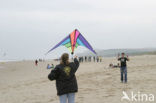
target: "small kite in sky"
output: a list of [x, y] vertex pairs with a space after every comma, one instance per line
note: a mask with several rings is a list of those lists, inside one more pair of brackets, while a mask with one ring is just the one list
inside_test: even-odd
[[71, 33], [65, 38], [55, 46], [47, 52], [47, 54], [53, 50], [60, 46], [65, 46], [67, 48], [69, 48], [67, 49], [71, 52], [72, 56], [74, 54], [74, 50], [79, 46], [83, 46], [87, 48], [95, 54], [96, 54], [95, 49], [94, 51], [92, 47], [88, 42], [76, 28], [72, 33]]

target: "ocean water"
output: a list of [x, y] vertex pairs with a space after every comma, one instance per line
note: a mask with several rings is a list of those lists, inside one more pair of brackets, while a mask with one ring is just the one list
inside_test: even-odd
[[20, 61], [22, 60], [0, 60], [0, 62], [13, 62]]

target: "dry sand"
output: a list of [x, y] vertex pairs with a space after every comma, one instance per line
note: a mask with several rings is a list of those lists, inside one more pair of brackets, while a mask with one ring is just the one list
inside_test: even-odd
[[[120, 73], [119, 69], [108, 69], [108, 65], [111, 63], [117, 64], [116, 58], [104, 58], [102, 63], [93, 63], [95, 62], [87, 63], [81, 63], [81, 64], [76, 74], [78, 82], [79, 87], [79, 91], [76, 95], [76, 103], [137, 103], [139, 102], [125, 101], [121, 102], [121, 97], [123, 96], [122, 92], [125, 91], [129, 94], [132, 90], [136, 93], [141, 92], [141, 93], [154, 94], [156, 97], [156, 56], [149, 55], [151, 56], [145, 55], [147, 56], [142, 56], [130, 57], [130, 62], [128, 62], [128, 83], [123, 85], [120, 81]], [[0, 103], [60, 103], [56, 93], [55, 81], [52, 82], [48, 80], [47, 76], [51, 70], [47, 70], [46, 65], [51, 62], [40, 62], [38, 66], [35, 66], [33, 61], [24, 61], [20, 62], [12, 62], [0, 63]], [[151, 102], [140, 102], [143, 103], [151, 103]], [[55, 65], [59, 62], [53, 62]], [[156, 99], [155, 102], [152, 103], [156, 103]]]

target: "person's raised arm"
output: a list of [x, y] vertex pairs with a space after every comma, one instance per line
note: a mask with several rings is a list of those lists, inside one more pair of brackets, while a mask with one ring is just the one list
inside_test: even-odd
[[79, 65], [79, 61], [77, 60], [77, 56], [75, 56], [74, 59], [74, 63], [76, 67], [76, 71], [78, 69]]
[[130, 61], [128, 54], [127, 56], [127, 61]]
[[117, 59], [119, 62], [120, 58], [120, 54], [119, 53]]

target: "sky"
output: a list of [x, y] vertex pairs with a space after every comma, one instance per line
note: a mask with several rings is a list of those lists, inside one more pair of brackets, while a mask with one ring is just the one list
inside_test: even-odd
[[[55, 56], [59, 55], [64, 52], [68, 52], [66, 48], [62, 47], [58, 48], [46, 56], [44, 54], [55, 45], [75, 29], [78, 29], [81, 33], [89, 42], [93, 48], [98, 49], [103, 49], [126, 48], [156, 48], [156, 0], [0, 0], [0, 59], [24, 59], [47, 58], [51, 58]], [[76, 50], [77, 54], [78, 53], [88, 49], [81, 47]]]

